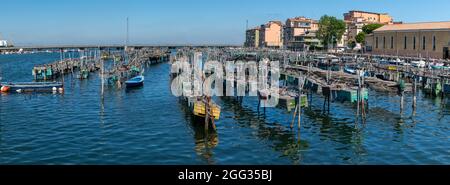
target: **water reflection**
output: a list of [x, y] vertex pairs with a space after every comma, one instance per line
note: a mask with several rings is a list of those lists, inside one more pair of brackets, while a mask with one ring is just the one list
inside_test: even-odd
[[353, 121], [349, 118], [337, 118], [330, 114], [323, 114], [322, 110], [318, 109], [314, 109], [311, 105], [308, 109], [305, 109], [304, 114], [311, 125], [306, 126], [309, 127], [318, 128], [320, 140], [325, 141], [330, 140], [334, 142], [342, 144], [343, 145], [337, 145], [335, 149], [339, 151], [352, 151], [352, 153], [348, 154], [344, 152], [338, 158], [349, 163], [359, 163], [363, 160], [361, 157], [368, 153], [364, 145], [364, 133], [366, 126], [365, 122], [358, 124]]
[[234, 98], [228, 97], [221, 97], [222, 102], [224, 111], [228, 111], [234, 114], [234, 119], [236, 123], [243, 127], [248, 127], [252, 128], [256, 130], [256, 135], [259, 139], [264, 140], [271, 141], [271, 146], [275, 151], [280, 152], [282, 157], [287, 157], [294, 162], [292, 164], [299, 164], [303, 160], [302, 156], [302, 152], [308, 149], [310, 144], [305, 140], [300, 140], [299, 134], [296, 138], [296, 132], [293, 132], [289, 129], [281, 124], [274, 122], [269, 122], [265, 115], [260, 115], [256, 112], [252, 110], [242, 106], [239, 101]]
[[352, 144], [352, 135], [358, 131], [358, 127], [355, 128], [354, 123], [349, 119], [338, 119], [334, 118], [334, 121], [331, 114], [322, 114], [322, 110], [309, 109], [305, 109], [305, 114], [311, 122], [315, 128], [319, 128], [321, 140], [330, 140], [344, 144]]
[[184, 114], [183, 116], [187, 122], [188, 126], [192, 132], [195, 142], [195, 147], [194, 149], [197, 155], [203, 159], [207, 164], [215, 164], [214, 155], [213, 149], [219, 144], [219, 140], [217, 132], [213, 129], [205, 130], [202, 120], [197, 119], [192, 115], [190, 110], [185, 101], [180, 97], [178, 105]]

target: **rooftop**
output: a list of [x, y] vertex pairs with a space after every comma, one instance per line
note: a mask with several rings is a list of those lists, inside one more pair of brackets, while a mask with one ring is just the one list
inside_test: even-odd
[[270, 27], [271, 24], [276, 24], [280, 26], [283, 26], [283, 23], [280, 21], [270, 21], [266, 23], [261, 25], [260, 27], [262, 28], [266, 27]]
[[450, 29], [450, 21], [445, 21], [447, 22], [433, 22], [413, 23], [395, 24], [385, 25], [380, 28], [375, 30], [374, 32], [391, 31], [395, 31], [414, 30], [435, 30]]
[[274, 23], [279, 25], [282, 26], [283, 23], [280, 21], [269, 21], [269, 23], [267, 24]]
[[299, 17], [289, 18], [286, 20], [293, 21], [308, 21], [317, 22], [315, 20], [301, 16]]
[[[377, 14], [384, 15], [388, 15], [388, 13], [380, 13], [372, 12], [364, 11], [356, 10], [352, 10], [347, 13], [357, 12], [360, 13]], [[346, 12], [345, 14], [347, 14]]]
[[258, 25], [257, 27], [251, 28], [246, 31], [248, 31], [259, 30], [260, 28]]

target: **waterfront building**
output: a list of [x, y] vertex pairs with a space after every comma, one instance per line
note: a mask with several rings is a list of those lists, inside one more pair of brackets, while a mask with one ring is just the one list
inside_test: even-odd
[[246, 47], [258, 48], [259, 46], [259, 41], [260, 43], [259, 37], [259, 33], [260, 27], [255, 27], [257, 28], [254, 28], [246, 30], [246, 40], [244, 44], [245, 48]]
[[344, 13], [344, 21], [346, 24], [346, 30], [341, 40], [338, 44], [339, 45], [343, 47], [346, 47], [350, 42], [355, 41], [356, 36], [362, 31], [363, 26], [367, 25], [368, 24], [394, 24], [393, 19], [389, 14], [385, 13], [379, 13], [369, 12], [363, 11], [353, 10], [346, 13]]
[[417, 23], [395, 24], [386, 25], [376, 30], [371, 34], [366, 36], [366, 44], [365, 42], [366, 51], [373, 54], [388, 55], [431, 58], [442, 59], [450, 59], [449, 55], [450, 41], [450, 21], [446, 22], [433, 22]]
[[294, 51], [303, 50], [312, 45], [319, 45], [320, 42], [315, 36], [318, 29], [318, 22], [312, 19], [307, 18], [303, 17], [296, 17], [287, 19], [284, 27], [283, 34], [283, 44], [284, 48], [291, 50], [296, 50]]
[[282, 39], [282, 34], [283, 26], [281, 21], [269, 21], [269, 22], [260, 26], [259, 36], [260, 44], [259, 42], [259, 47], [277, 48], [281, 48], [283, 44]]

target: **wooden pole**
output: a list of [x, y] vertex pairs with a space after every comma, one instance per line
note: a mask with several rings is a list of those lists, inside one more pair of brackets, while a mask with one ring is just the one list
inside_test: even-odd
[[358, 123], [360, 111], [360, 82], [361, 84], [360, 77], [360, 72], [361, 71], [357, 70], [358, 83], [357, 94], [357, 104], [356, 119], [356, 123]]
[[299, 99], [298, 110], [298, 131], [300, 134], [301, 124], [301, 118], [302, 106], [301, 99], [301, 95], [299, 95]]
[[403, 112], [404, 98], [404, 94], [405, 93], [401, 92], [400, 99], [400, 111], [401, 115]]
[[259, 116], [260, 110], [260, 103], [261, 99], [259, 95], [258, 96], [258, 101], [257, 110]]
[[[64, 70], [61, 66], [61, 72], [60, 77], [61, 75], [63, 86], [64, 84]], [[61, 63], [64, 59], [63, 58], [63, 50], [61, 47], [60, 51], [60, 55]]]
[[292, 120], [290, 125], [291, 129], [293, 129], [296, 115], [297, 115], [297, 113], [299, 105], [297, 104], [294, 111]]
[[101, 97], [103, 101], [104, 98], [104, 63], [103, 59], [99, 59], [101, 60]]
[[264, 103], [263, 112], [265, 116], [266, 110], [266, 101], [268, 100], [264, 99]]
[[445, 96], [445, 91], [444, 86], [445, 88], [445, 82], [444, 77], [441, 77], [441, 95], [442, 99], [441, 97], [442, 106], [445, 107], [446, 103]]
[[[362, 115], [362, 119], [365, 120], [366, 118], [366, 110], [365, 103], [364, 94], [361, 95], [361, 99]], [[362, 90], [367, 91], [367, 89], [366, 88], [362, 88], [364, 87], [365, 80], [364, 76], [365, 78], [365, 71], [363, 67], [362, 72], [362, 77], [360, 74], [361, 82], [359, 86], [359, 87], [361, 90], [362, 92]]]
[[415, 111], [417, 106], [416, 107], [417, 97], [416, 99], [417, 93], [417, 84], [416, 79], [417, 81], [417, 77], [418, 76], [414, 75], [413, 88], [413, 101], [412, 105], [413, 111]]

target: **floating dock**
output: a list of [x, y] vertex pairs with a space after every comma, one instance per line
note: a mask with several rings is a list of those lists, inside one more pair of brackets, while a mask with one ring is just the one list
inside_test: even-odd
[[2, 92], [16, 92], [20, 93], [25, 92], [63, 92], [63, 84], [59, 82], [13, 82], [15, 83], [10, 82], [8, 83], [2, 83], [0, 84]]

